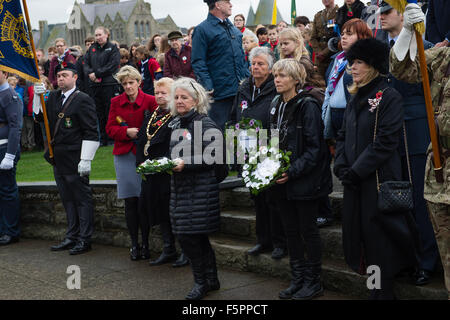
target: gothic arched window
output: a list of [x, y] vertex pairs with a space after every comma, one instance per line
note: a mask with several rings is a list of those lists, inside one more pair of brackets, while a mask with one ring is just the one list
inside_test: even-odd
[[140, 38], [140, 34], [139, 25], [137, 21], [135, 23], [135, 38]]

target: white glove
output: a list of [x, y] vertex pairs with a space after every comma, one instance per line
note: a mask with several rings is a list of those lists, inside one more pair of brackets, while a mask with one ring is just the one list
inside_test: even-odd
[[14, 167], [14, 163], [15, 155], [11, 155], [13, 154], [6, 153], [4, 157], [4, 158], [0, 164], [0, 170], [10, 170]]
[[425, 21], [425, 16], [422, 10], [418, 4], [414, 3], [410, 3], [405, 7], [405, 11], [403, 15], [404, 17], [404, 23], [403, 27], [412, 31], [413, 31], [413, 28], [414, 24], [420, 23]]
[[84, 176], [88, 176], [90, 175], [91, 167], [91, 161], [89, 160], [81, 160], [78, 165], [78, 172], [82, 177]]
[[42, 107], [41, 102], [40, 95], [39, 95], [35, 93], [33, 99], [33, 106], [32, 106], [34, 114], [38, 114], [42, 111]]
[[82, 143], [81, 156], [81, 160], [88, 160], [92, 161], [94, 159], [96, 152], [99, 147], [100, 143], [97, 141], [93, 141], [83, 140]]
[[35, 83], [34, 86], [34, 93], [38, 95], [43, 94], [46, 92], [46, 88], [44, 83]]
[[403, 61], [408, 51], [409, 51], [411, 60], [414, 61], [417, 54], [417, 46], [416, 37], [414, 29], [414, 24], [424, 22], [425, 18], [421, 8], [415, 3], [411, 3], [406, 6], [404, 14], [404, 23], [403, 28], [393, 48], [395, 54], [399, 61]]

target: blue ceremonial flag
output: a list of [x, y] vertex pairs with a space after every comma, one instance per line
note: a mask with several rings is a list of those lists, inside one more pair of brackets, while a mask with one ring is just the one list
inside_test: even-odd
[[0, 0], [0, 70], [17, 74], [25, 79], [36, 82], [39, 81], [39, 74], [36, 65], [32, 47], [30, 42], [30, 38], [21, 6], [20, 0]]

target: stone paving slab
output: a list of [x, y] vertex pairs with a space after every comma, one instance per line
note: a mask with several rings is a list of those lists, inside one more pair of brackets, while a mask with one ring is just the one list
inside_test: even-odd
[[[123, 300], [183, 300], [186, 293], [191, 289], [193, 282], [191, 271], [189, 267], [175, 269], [168, 265], [150, 267], [147, 261], [132, 262], [127, 249], [94, 244], [91, 252], [77, 256], [70, 256], [67, 251], [61, 252], [50, 252], [49, 247], [55, 243], [47, 241], [22, 239], [19, 243], [0, 248], [0, 300], [7, 300]], [[233, 271], [219, 267], [219, 276], [222, 286], [221, 290], [209, 294], [206, 300], [277, 300], [278, 292], [289, 285], [288, 281], [267, 277], [252, 273]], [[81, 290], [68, 290], [66, 283], [69, 276], [66, 272], [69, 265], [78, 265], [81, 269]], [[353, 299], [343, 295], [330, 292], [326, 292], [322, 300], [332, 300]]]

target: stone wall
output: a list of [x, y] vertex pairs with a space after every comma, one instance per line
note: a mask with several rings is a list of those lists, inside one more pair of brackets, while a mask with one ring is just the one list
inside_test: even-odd
[[[64, 239], [67, 226], [65, 210], [63, 206], [55, 182], [46, 182], [44, 183], [19, 183], [19, 188], [21, 204], [21, 223], [22, 237], [26, 238], [59, 241]], [[91, 185], [93, 189], [93, 194], [95, 209], [95, 230], [93, 236], [93, 243], [123, 247], [129, 247], [131, 243], [126, 224], [124, 210], [124, 200], [117, 200], [116, 181], [92, 181]], [[162, 249], [162, 243], [160, 235], [159, 227], [151, 228], [150, 235], [150, 246], [153, 252], [160, 252]], [[229, 189], [241, 185], [240, 180], [229, 178], [221, 184], [221, 189]], [[232, 201], [228, 192], [221, 192], [222, 203], [222, 207], [225, 207], [229, 201]]]

